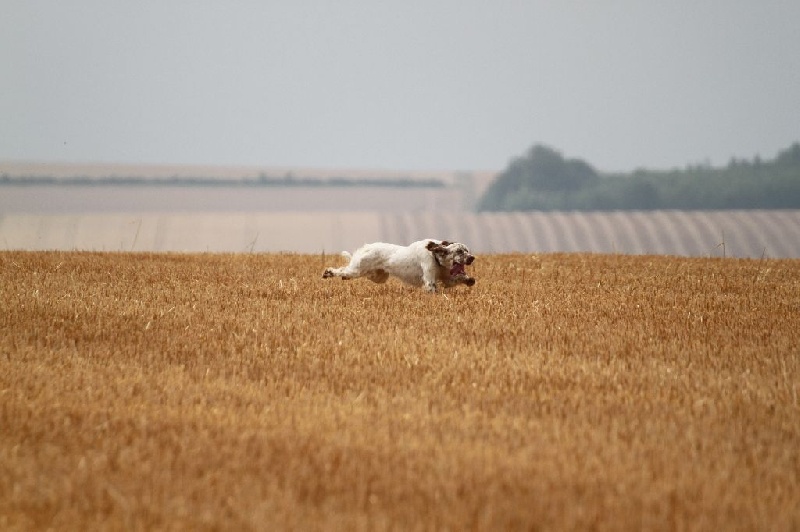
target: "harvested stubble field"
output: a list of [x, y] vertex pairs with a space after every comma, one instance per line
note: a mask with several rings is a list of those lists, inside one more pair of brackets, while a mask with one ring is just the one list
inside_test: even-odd
[[0, 527], [4, 529], [403, 529], [616, 529], [797, 530], [800, 526], [800, 261], [562, 254], [480, 256], [471, 269], [478, 285], [431, 296], [399, 284], [320, 279], [322, 269], [343, 259], [303, 255], [257, 255], [0, 252], [0, 301]]

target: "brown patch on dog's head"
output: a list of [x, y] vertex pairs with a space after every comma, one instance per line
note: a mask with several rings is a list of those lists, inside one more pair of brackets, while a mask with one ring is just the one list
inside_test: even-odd
[[434, 256], [437, 262], [442, 267], [447, 260], [449, 255], [449, 251], [447, 247], [446, 240], [441, 243], [437, 243], [433, 241], [429, 241], [426, 247]]
[[438, 249], [442, 249], [452, 244], [451, 242], [445, 240], [438, 243], [437, 243], [433, 241], [429, 241], [426, 246], [426, 249], [433, 251]]

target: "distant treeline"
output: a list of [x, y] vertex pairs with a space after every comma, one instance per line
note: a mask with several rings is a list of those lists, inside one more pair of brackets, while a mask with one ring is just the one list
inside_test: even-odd
[[477, 204], [478, 211], [629, 210], [677, 209], [684, 210], [754, 209], [781, 209], [800, 208], [800, 143], [795, 143], [771, 160], [763, 160], [757, 156], [751, 160], [734, 158], [724, 167], [713, 167], [709, 164], [691, 165], [685, 168], [662, 171], [639, 169], [629, 173], [601, 174], [582, 159], [565, 159], [560, 152], [546, 146], [534, 145], [525, 156], [515, 158], [490, 186]]
[[406, 187], [440, 188], [446, 186], [442, 180], [431, 178], [423, 179], [401, 178], [353, 178], [341, 177], [319, 178], [297, 177], [290, 175], [276, 178], [262, 175], [257, 178], [228, 179], [224, 178], [179, 177], [159, 178], [131, 177], [79, 177], [61, 178], [45, 176], [12, 177], [4, 173], [0, 178], [0, 184], [29, 185], [38, 185], [125, 186], [194, 186], [217, 187]]

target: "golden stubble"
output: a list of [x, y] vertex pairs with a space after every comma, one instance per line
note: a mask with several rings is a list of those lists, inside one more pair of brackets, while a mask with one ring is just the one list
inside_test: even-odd
[[321, 278], [322, 271], [342, 258], [285, 254], [165, 254], [0, 252], [0, 529], [158, 528], [289, 529], [797, 529], [800, 525], [800, 368], [800, 262], [793, 260], [734, 260], [641, 256], [561, 254], [481, 256], [470, 269], [478, 284], [429, 295], [393, 280], [384, 285]]

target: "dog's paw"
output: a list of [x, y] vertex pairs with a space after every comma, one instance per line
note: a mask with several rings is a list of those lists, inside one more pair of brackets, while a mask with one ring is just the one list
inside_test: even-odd
[[468, 278], [463, 281], [463, 282], [466, 286], [470, 287], [474, 285], [476, 282], [477, 281], [473, 278]]

